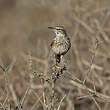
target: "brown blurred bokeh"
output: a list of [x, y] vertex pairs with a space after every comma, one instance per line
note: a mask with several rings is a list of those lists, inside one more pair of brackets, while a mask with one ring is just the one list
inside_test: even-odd
[[[10, 90], [10, 94], [14, 90], [18, 101], [21, 99], [27, 87], [25, 81], [28, 80], [26, 70], [29, 70], [26, 66], [27, 62], [27, 56], [30, 51], [35, 60], [33, 65], [34, 71], [38, 71], [43, 72], [47, 71], [47, 68], [45, 64], [48, 58], [50, 49], [49, 45], [50, 45], [51, 41], [54, 37], [54, 34], [48, 30], [48, 26], [63, 25], [67, 31], [67, 32], [71, 39], [72, 46], [70, 50], [65, 57], [69, 70], [69, 74], [64, 74], [62, 78], [58, 81], [57, 85], [60, 85], [56, 88], [58, 91], [59, 97], [65, 94], [71, 95], [66, 99], [65, 99], [63, 104], [61, 105], [63, 110], [102, 110], [101, 109], [108, 110], [108, 104], [106, 108], [106, 102], [103, 103], [104, 106], [102, 106], [102, 102], [98, 101], [97, 103], [91, 99], [77, 100], [76, 96], [81, 96], [86, 92], [79, 89], [80, 88], [75, 88], [70, 82], [70, 78], [75, 77], [79, 78], [80, 80], [84, 80], [85, 75], [86, 77], [87, 70], [91, 65], [91, 58], [95, 50], [95, 57], [93, 62], [93, 67], [90, 74], [94, 74], [87, 79], [88, 83], [87, 84], [92, 88], [90, 85], [95, 81], [96, 85], [95, 85], [98, 91], [104, 94], [110, 95], [110, 85], [107, 83], [110, 83], [110, 62], [106, 60], [109, 59], [110, 55], [110, 0], [0, 0], [0, 64], [6, 69], [12, 62], [13, 67], [10, 71], [9, 77], [11, 86], [14, 88]], [[30, 109], [36, 100], [36, 98], [30, 93], [24, 106], [25, 110], [29, 106], [28, 110]], [[5, 92], [5, 84], [4, 75], [1, 69], [0, 76], [0, 90]], [[96, 38], [100, 42], [102, 42], [96, 50]], [[9, 99], [15, 104], [16, 98], [14, 101], [13, 96]], [[5, 96], [0, 99], [1, 103], [3, 103], [3, 101], [6, 97]], [[34, 110], [38, 110], [42, 109], [39, 103], [39, 108], [34, 108]], [[35, 81], [39, 86], [39, 80]], [[6, 93], [1, 92], [0, 95], [1, 96]], [[95, 80], [91, 82], [91, 77]], [[30, 102], [30, 96], [33, 99]], [[96, 104], [99, 103], [99, 105]], [[28, 104], [28, 106], [25, 105]]]

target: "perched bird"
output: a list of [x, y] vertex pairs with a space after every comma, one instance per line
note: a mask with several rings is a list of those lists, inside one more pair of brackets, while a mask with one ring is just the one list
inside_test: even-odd
[[66, 32], [66, 31], [63, 26], [57, 26], [53, 27], [47, 27], [50, 29], [54, 31], [56, 35], [51, 44], [51, 48], [53, 51], [55, 55], [56, 63], [56, 64], [60, 63], [62, 57], [67, 53], [71, 46], [70, 38], [68, 36]]

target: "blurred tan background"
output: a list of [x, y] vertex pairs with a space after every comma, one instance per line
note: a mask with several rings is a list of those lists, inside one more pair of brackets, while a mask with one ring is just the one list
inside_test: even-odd
[[[25, 49], [29, 48], [30, 46], [34, 46], [31, 48], [35, 48], [37, 44], [37, 40], [40, 39], [45, 40], [47, 43], [51, 38], [50, 32], [47, 28], [48, 26], [59, 25], [64, 25], [67, 30], [69, 34], [69, 35], [73, 37], [73, 33], [75, 26], [73, 14], [78, 14], [83, 17], [84, 16], [90, 12], [94, 11], [96, 8], [96, 10], [101, 8], [108, 7], [110, 3], [109, 4], [109, 0], [88, 0], [84, 1], [78, 0], [65, 0], [67, 1], [62, 0], [58, 1], [59, 0], [25, 0], [8, 0], [10, 1], [4, 0], [0, 0], [0, 48], [6, 52], [8, 50], [13, 53], [13, 52], [18, 53]], [[3, 53], [2, 51], [1, 55]]]
[[[107, 110], [106, 103], [102, 106], [99, 100], [99, 108], [98, 108], [96, 104], [88, 98], [81, 101], [77, 101], [75, 97], [82, 95], [83, 92], [76, 88], [71, 85], [69, 81], [71, 76], [79, 78], [81, 80], [83, 80], [87, 70], [90, 65], [91, 60], [90, 59], [95, 49], [96, 37], [99, 41], [103, 42], [101, 46], [99, 46], [94, 62], [94, 68], [92, 72], [96, 85], [97, 90], [105, 94], [110, 95], [110, 77], [109, 79], [110, 73], [110, 62], [106, 60], [109, 59], [110, 55], [110, 0], [0, 0], [0, 63], [5, 69], [9, 64], [14, 62], [14, 65], [9, 75], [13, 89], [15, 92], [17, 99], [20, 100], [26, 90], [26, 85], [25, 81], [27, 77], [27, 73], [25, 73], [26, 69], [26, 56], [30, 50], [32, 56], [36, 58], [37, 64], [35, 61], [36, 66], [34, 65], [36, 71], [40, 71], [45, 72], [47, 68], [42, 60], [45, 61], [48, 57], [49, 52], [50, 50], [49, 46], [54, 36], [52, 32], [48, 30], [48, 26], [63, 25], [67, 31], [68, 35], [70, 36], [72, 45], [71, 49], [65, 57], [69, 65], [69, 71], [71, 75], [65, 74], [61, 80], [59, 81], [60, 85], [61, 91], [59, 89], [59, 96], [61, 96], [63, 90], [64, 94], [70, 91], [70, 96], [65, 102], [62, 107], [62, 110], [96, 110], [101, 108]], [[4, 80], [3, 73], [1, 70], [0, 75], [0, 84], [1, 88], [0, 90], [4, 92], [4, 85], [5, 81]], [[32, 102], [30, 101], [29, 110], [36, 99], [34, 97], [30, 97], [34, 100]], [[89, 86], [91, 83], [91, 75], [87, 80]], [[42, 109], [39, 103], [39, 108], [34, 108], [35, 110]], [[14, 103], [13, 96], [9, 99]], [[5, 97], [1, 97], [1, 101], [2, 103]], [[28, 105], [28, 101], [26, 101], [24, 106]], [[0, 94], [2, 96], [2, 92]]]
[[[56, 0], [53, 1], [49, 0], [45, 1], [45, 0], [8, 0], [10, 1], [5, 0], [1, 0], [0, 3], [0, 32], [1, 40], [0, 44], [3, 46], [4, 50], [7, 49], [8, 49], [13, 52], [18, 52], [18, 53], [28, 46], [32, 44], [35, 47], [37, 44], [37, 39], [41, 38], [40, 39], [48, 41], [47, 38], [49, 38], [49, 32], [47, 27], [51, 25], [59, 25], [69, 26], [70, 22], [67, 18], [66, 15], [70, 11], [71, 7], [70, 8], [71, 2], [72, 1], [68, 1], [68, 0], [64, 2], [63, 0], [58, 1]], [[3, 45], [4, 44], [6, 45]]]

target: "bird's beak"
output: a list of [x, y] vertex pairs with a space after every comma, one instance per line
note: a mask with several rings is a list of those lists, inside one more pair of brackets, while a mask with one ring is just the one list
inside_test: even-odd
[[56, 29], [53, 27], [47, 27], [50, 29]]

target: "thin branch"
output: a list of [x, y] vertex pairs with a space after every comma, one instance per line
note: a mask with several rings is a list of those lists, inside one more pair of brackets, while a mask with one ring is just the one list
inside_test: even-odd
[[95, 33], [93, 29], [83, 21], [76, 16], [74, 14], [73, 18], [76, 22], [83, 26], [86, 30], [92, 34], [94, 34]]
[[99, 110], [103, 110], [101, 108], [94, 97], [92, 95], [91, 97]]
[[59, 105], [57, 109], [58, 110], [59, 110], [61, 106], [61, 104], [65, 98], [66, 96], [65, 94], [59, 103]]
[[91, 72], [93, 65], [96, 55], [96, 53], [100, 43], [97, 41], [95, 45], [95, 47], [93, 55], [91, 57], [90, 66], [86, 74], [86, 78], [85, 78], [83, 83], [85, 83], [86, 79]]
[[41, 99], [42, 97], [41, 95], [39, 98], [31, 108], [30, 110], [33, 110]]
[[75, 86], [81, 89], [86, 90], [95, 96], [96, 96], [100, 99], [103, 99], [100, 101], [105, 102], [110, 102], [110, 96], [105, 95], [101, 93], [95, 91], [87, 87], [83, 84], [81, 84], [73, 80], [71, 80], [70, 83], [74, 85], [72, 86]]

